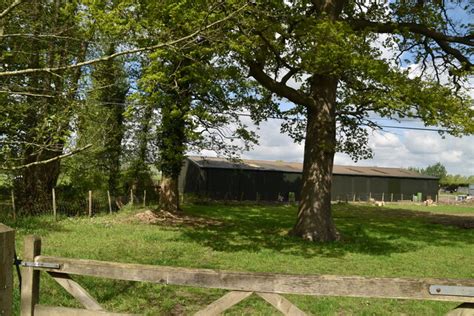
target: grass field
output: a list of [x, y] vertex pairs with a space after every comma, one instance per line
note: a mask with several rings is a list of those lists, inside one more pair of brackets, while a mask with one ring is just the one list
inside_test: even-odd
[[[304, 274], [326, 274], [397, 277], [429, 277], [474, 278], [474, 229], [461, 228], [466, 223], [472, 224], [474, 220], [472, 209], [466, 217], [438, 214], [393, 208], [377, 208], [372, 206], [339, 204], [334, 206], [335, 222], [343, 237], [343, 241], [323, 245], [304, 242], [286, 235], [296, 217], [296, 206], [185, 205], [186, 214], [207, 220], [196, 221], [196, 225], [184, 224], [176, 226], [146, 224], [135, 219], [134, 214], [143, 210], [129, 209], [113, 215], [106, 215], [93, 218], [64, 218], [55, 223], [48, 217], [22, 219], [14, 223], [7, 221], [8, 225], [17, 228], [17, 252], [21, 253], [22, 239], [26, 234], [37, 234], [43, 237], [43, 254], [68, 257], [147, 264], [246, 271]], [[156, 285], [138, 282], [115, 281], [78, 276], [79, 281], [109, 311], [144, 313], [148, 315], [183, 315], [191, 314], [223, 295], [224, 291], [173, 286]], [[308, 314], [321, 315], [442, 315], [457, 305], [457, 303], [377, 299], [339, 298], [299, 296], [289, 295], [289, 299]], [[49, 305], [80, 306], [63, 290], [43, 273], [40, 303]], [[228, 315], [271, 315], [278, 314], [270, 305], [253, 296], [229, 310]], [[18, 292], [15, 301], [18, 309]]]
[[474, 203], [443, 204], [428, 206], [423, 205], [419, 204], [407, 204], [387, 203], [386, 207], [394, 209], [399, 209], [401, 208], [409, 210], [429, 212], [435, 213], [456, 214], [470, 214], [474, 215]]

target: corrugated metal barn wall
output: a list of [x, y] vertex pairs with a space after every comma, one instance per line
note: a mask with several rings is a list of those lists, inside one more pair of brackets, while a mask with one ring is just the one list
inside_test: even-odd
[[299, 200], [299, 193], [301, 186], [301, 175], [296, 173], [288, 173], [252, 170], [208, 168], [201, 168], [192, 162], [186, 161], [182, 169], [179, 179], [179, 189], [181, 193], [193, 194], [197, 196], [220, 200], [258, 200], [277, 201], [280, 194], [287, 200], [289, 192], [294, 192], [296, 199]]
[[[300, 197], [301, 181], [301, 174], [273, 171], [216, 168], [201, 168], [192, 162], [186, 161], [179, 179], [179, 186], [180, 192], [218, 200], [245, 200], [254, 201], [258, 200], [269, 201], [277, 201], [279, 195], [283, 196], [284, 200], [288, 201], [289, 193], [293, 192], [297, 201]], [[366, 201], [371, 197], [381, 201], [383, 195], [384, 201], [410, 199], [420, 191], [425, 199], [429, 197], [434, 199], [438, 190], [438, 180], [383, 177], [340, 175], [335, 174], [333, 179], [332, 200], [357, 200]]]
[[333, 175], [332, 200], [353, 200], [353, 199], [365, 201], [371, 197], [378, 200], [384, 199], [386, 201], [395, 200], [393, 201], [403, 200], [408, 200], [418, 193], [422, 193], [423, 200], [430, 198], [434, 199], [438, 191], [438, 180], [401, 178], [356, 176]]
[[206, 168], [207, 174], [207, 196], [214, 199], [237, 200], [259, 200], [274, 201], [278, 200], [278, 196], [282, 195], [287, 201], [289, 192], [294, 192], [298, 197], [301, 186], [301, 175], [297, 174], [285, 173], [273, 171], [242, 170], [234, 169], [220, 169]]

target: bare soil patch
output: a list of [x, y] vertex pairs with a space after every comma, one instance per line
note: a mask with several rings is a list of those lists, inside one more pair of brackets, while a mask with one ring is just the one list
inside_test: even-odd
[[158, 211], [147, 210], [145, 211], [134, 215], [134, 219], [147, 224], [156, 224], [170, 226], [186, 226], [197, 227], [218, 226], [223, 225], [223, 222], [214, 219], [192, 216], [186, 214], [182, 212], [177, 213], [173, 213], [162, 210]]
[[453, 226], [466, 229], [474, 229], [474, 215], [466, 214], [455, 214], [439, 213], [419, 211], [405, 210], [397, 210], [397, 215], [401, 217], [410, 218], [420, 218], [430, 223], [439, 224], [447, 226]]
[[430, 220], [432, 223], [445, 225], [454, 226], [461, 228], [470, 229], [474, 229], [474, 216], [467, 216], [451, 215], [447, 215], [433, 214]]

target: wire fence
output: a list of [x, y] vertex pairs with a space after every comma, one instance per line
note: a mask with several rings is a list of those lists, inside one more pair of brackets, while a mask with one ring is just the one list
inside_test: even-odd
[[353, 193], [342, 195], [332, 196], [332, 201], [359, 202], [372, 202], [376, 201], [383, 202], [412, 203], [424, 203], [428, 202], [429, 204], [433, 203], [442, 204], [469, 204], [474, 203], [474, 198], [467, 195], [436, 194], [434, 195], [424, 195], [420, 193], [406, 194], [408, 193], [372, 193]]
[[16, 195], [11, 191], [9, 192], [5, 190], [0, 191], [0, 216], [16, 217], [26, 215], [55, 214], [58, 216], [92, 216], [103, 213], [109, 213], [116, 212], [126, 205], [132, 205], [145, 207], [147, 206], [159, 204], [159, 194], [153, 189], [138, 191], [131, 190], [125, 195], [112, 195], [107, 191], [88, 191], [72, 194], [69, 192], [56, 188], [51, 191], [51, 195], [41, 201], [36, 201], [32, 207], [22, 207], [19, 202], [22, 198]]
[[423, 194], [419, 193], [412, 194], [408, 193], [378, 193], [364, 192], [362, 193], [351, 193], [336, 195], [332, 197], [333, 202], [334, 201], [359, 202], [370, 202], [374, 201], [389, 202], [422, 202], [428, 200], [430, 200], [434, 202], [438, 202], [438, 195], [433, 196], [429, 195], [425, 196]]
[[[0, 217], [5, 216], [13, 218], [26, 215], [32, 215], [49, 214], [59, 216], [93, 216], [98, 214], [118, 212], [123, 207], [130, 204], [144, 207], [158, 205], [159, 201], [159, 195], [157, 191], [153, 189], [138, 191], [130, 190], [129, 194], [114, 196], [106, 191], [86, 191], [79, 193], [72, 194], [66, 190], [55, 188], [51, 193], [51, 198], [43, 202], [35, 202], [33, 209], [23, 209], [18, 206], [18, 197], [12, 191], [4, 190], [0, 190]], [[419, 194], [385, 193], [372, 193], [352, 193], [341, 195], [332, 196], [332, 201], [337, 202], [366, 202], [370, 203], [377, 202], [416, 203], [420, 203], [428, 201], [439, 204], [474, 205], [474, 198], [468, 195], [437, 194], [434, 196], [423, 196]], [[267, 202], [280, 204], [285, 203], [294, 204], [298, 203], [293, 192], [289, 192], [288, 198], [279, 197], [271, 201], [266, 201], [258, 199], [254, 201], [240, 201], [228, 199], [219, 200], [225, 202], [232, 202], [245, 204], [250, 203], [263, 203]], [[208, 199], [201, 197], [197, 197], [191, 194], [180, 194], [180, 199], [181, 203], [198, 203]]]
[[[435, 194], [431, 195], [420, 193], [395, 193], [379, 192], [375, 193], [369, 192], [353, 192], [340, 194], [332, 194], [331, 199], [332, 202], [350, 202], [372, 203], [377, 202], [392, 203], [427, 203], [428, 205], [435, 204], [456, 204], [460, 205], [467, 204], [474, 204], [474, 197], [466, 195]], [[213, 192], [212, 196], [193, 194], [188, 193], [183, 196], [183, 200], [188, 203], [214, 202], [219, 203], [219, 201], [227, 203], [242, 204], [262, 203], [267, 204], [295, 204], [299, 203], [296, 192], [281, 193], [277, 195], [265, 194], [258, 192], [255, 193], [255, 198], [251, 199], [236, 199], [232, 197], [238, 195], [224, 192], [218, 192], [218, 194]]]

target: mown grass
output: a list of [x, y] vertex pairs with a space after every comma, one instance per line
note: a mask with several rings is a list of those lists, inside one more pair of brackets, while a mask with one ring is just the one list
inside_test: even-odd
[[[36, 233], [43, 238], [43, 254], [56, 256], [147, 264], [246, 271], [305, 274], [328, 274], [391, 277], [425, 277], [474, 278], [474, 229], [465, 229], [450, 225], [449, 219], [458, 217], [399, 209], [378, 208], [373, 206], [338, 204], [333, 207], [336, 224], [343, 237], [342, 241], [324, 245], [305, 242], [286, 234], [293, 224], [296, 216], [296, 206], [185, 205], [186, 214], [213, 219], [223, 223], [219, 225], [173, 227], [145, 224], [133, 220], [133, 214], [141, 210], [127, 210], [117, 214], [91, 218], [64, 218], [54, 223], [50, 217], [29, 218], [6, 223], [17, 229], [17, 248], [21, 254], [23, 236]], [[191, 314], [223, 295], [224, 291], [173, 286], [166, 286], [137, 282], [116, 281], [85, 277], [78, 277], [79, 282], [108, 310], [119, 312], [132, 312], [150, 315], [172, 315]], [[288, 294], [289, 299], [308, 314], [329, 315], [442, 315], [457, 305], [453, 303], [421, 301], [297, 296]], [[47, 305], [80, 306], [46, 274], [42, 274], [40, 303]], [[228, 315], [270, 315], [279, 314], [269, 305], [254, 296], [229, 310]], [[16, 309], [20, 297], [15, 293]]]
[[447, 204], [443, 204], [427, 206], [420, 204], [407, 204], [387, 203], [386, 207], [394, 209], [399, 209], [401, 208], [409, 210], [422, 211], [435, 213], [456, 214], [474, 214], [474, 203], [469, 203]]

